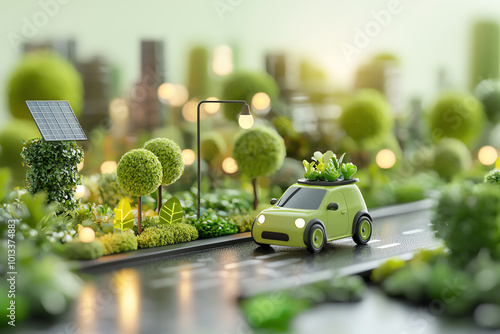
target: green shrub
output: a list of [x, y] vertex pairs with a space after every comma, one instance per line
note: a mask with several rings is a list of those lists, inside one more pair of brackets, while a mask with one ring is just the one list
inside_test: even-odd
[[156, 138], [145, 143], [144, 148], [145, 149], [152, 152], [158, 159], [162, 168], [163, 175], [161, 185], [167, 185], [172, 184], [180, 178], [184, 170], [184, 166], [182, 154], [180, 147], [172, 140], [165, 138]]
[[22, 141], [38, 137], [40, 134], [33, 120], [28, 120], [14, 119], [4, 127], [0, 133], [0, 167], [9, 167], [11, 171], [16, 186], [21, 186], [26, 177], [27, 168], [22, 165], [22, 159], [20, 154], [23, 147]]
[[102, 236], [97, 239], [98, 242], [102, 243], [103, 247], [103, 254], [107, 255], [125, 252], [135, 250], [137, 250], [138, 246], [137, 238], [134, 234], [128, 233], [109, 233]]
[[480, 82], [478, 86], [475, 91], [475, 94], [480, 101], [483, 105], [484, 109], [486, 115], [490, 121], [495, 123], [500, 121], [500, 81], [496, 80], [485, 80]]
[[[202, 193], [201, 202], [202, 212], [208, 210], [212, 210], [218, 214], [216, 215], [225, 217], [233, 215], [246, 214], [252, 209], [250, 203], [251, 199], [250, 194], [243, 190], [223, 189], [218, 189], [213, 193]], [[197, 200], [195, 193], [186, 191], [176, 194], [179, 199], [187, 215], [188, 214], [195, 214], [197, 211], [195, 204]]]
[[120, 160], [117, 167], [117, 176], [120, 187], [128, 194], [134, 196], [145, 196], [155, 191], [162, 184], [162, 166], [155, 154], [148, 150], [144, 149], [134, 149], [124, 154]]
[[102, 203], [107, 205], [111, 207], [116, 207], [121, 199], [127, 196], [127, 195], [122, 189], [119, 184], [116, 172], [110, 173], [101, 174], [97, 182], [99, 193], [101, 197]]
[[470, 144], [480, 136], [484, 121], [484, 114], [481, 102], [472, 95], [458, 92], [447, 92], [440, 95], [436, 103], [431, 107], [427, 113], [429, 123], [432, 136], [435, 141], [439, 141], [443, 137], [455, 138], [466, 144]]
[[442, 179], [450, 180], [457, 174], [469, 170], [472, 164], [471, 153], [463, 143], [456, 139], [450, 138], [445, 138], [437, 144], [434, 150], [433, 161], [433, 168], [440, 176]]
[[214, 160], [222, 156], [226, 153], [227, 146], [225, 142], [223, 137], [217, 132], [210, 132], [203, 135], [203, 139], [200, 144], [201, 154], [202, 159], [208, 163], [210, 163]]
[[83, 98], [83, 87], [81, 77], [75, 68], [66, 60], [54, 53], [46, 51], [27, 53], [10, 76], [7, 85], [7, 92], [9, 108], [12, 115], [16, 118], [32, 119], [31, 115], [26, 105], [26, 100], [68, 100], [71, 105], [74, 112], [77, 116], [81, 113]]
[[251, 230], [252, 224], [255, 218], [253, 215], [246, 214], [248, 215], [240, 215], [232, 216], [231, 219], [237, 226], [238, 228], [238, 232], [242, 233], [243, 232], [247, 232]]
[[487, 183], [491, 184], [500, 185], [500, 171], [498, 170], [491, 170], [484, 178], [484, 182]]
[[[273, 77], [264, 72], [240, 72], [232, 75], [225, 81], [221, 95], [228, 100], [244, 100], [250, 104], [253, 97], [256, 93], [263, 92], [269, 95], [272, 104], [276, 101], [279, 95], [279, 88]], [[241, 104], [226, 104], [224, 107], [224, 114], [227, 119], [231, 121], [237, 121], [241, 110]]]
[[450, 259], [461, 265], [465, 265], [478, 254], [480, 250], [486, 248], [494, 259], [500, 260], [500, 192], [497, 187], [487, 184], [473, 185], [469, 183], [455, 183], [444, 188], [433, 212], [432, 225], [437, 237], [441, 238], [450, 252]]
[[198, 238], [198, 232], [195, 227], [188, 224], [180, 223], [174, 223], [176, 224], [165, 225], [161, 224], [147, 228], [137, 237], [138, 247], [141, 248], [148, 248], [162, 246], [195, 240]]
[[70, 242], [65, 244], [64, 251], [66, 257], [71, 260], [88, 260], [95, 259], [104, 255], [103, 248], [103, 244], [95, 240], [89, 243], [84, 243], [78, 240], [79, 239], [75, 239]]
[[186, 223], [190, 224], [196, 228], [199, 234], [199, 239], [210, 238], [238, 233], [238, 227], [230, 218], [218, 216], [214, 211], [209, 210], [202, 215], [201, 219], [199, 219], [195, 216], [190, 216], [186, 218]]
[[355, 141], [360, 142], [366, 140], [371, 140], [381, 138], [391, 130], [394, 123], [394, 117], [389, 104], [384, 96], [376, 90], [368, 89], [362, 89], [349, 99], [340, 117], [340, 124], [348, 136], [352, 137]]
[[48, 201], [58, 203], [63, 210], [72, 210], [78, 207], [80, 201], [75, 196], [75, 190], [76, 186], [82, 183], [82, 178], [78, 171], [77, 166], [83, 159], [83, 151], [76, 143], [71, 141], [49, 142], [39, 139], [24, 141], [24, 146], [22, 151], [23, 163], [29, 167], [26, 177], [29, 193], [34, 194], [43, 191], [47, 193]]
[[[147, 228], [155, 226], [159, 224], [159, 216], [155, 216], [149, 217], [151, 216], [145, 216], [142, 220], [142, 221], [141, 225], [143, 230], [147, 229]], [[135, 235], [138, 235], [138, 228], [137, 224], [134, 224], [133, 230]]]

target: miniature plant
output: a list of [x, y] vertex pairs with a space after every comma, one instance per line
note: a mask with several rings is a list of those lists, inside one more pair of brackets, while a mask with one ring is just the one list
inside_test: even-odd
[[128, 194], [134, 196], [138, 196], [139, 207], [138, 224], [138, 234], [142, 232], [141, 226], [142, 214], [142, 204], [141, 197], [149, 194], [155, 191], [162, 183], [162, 166], [155, 154], [148, 150], [144, 149], [135, 149], [124, 154], [118, 163], [117, 170], [118, 181], [123, 190]]
[[103, 255], [108, 255], [130, 251], [137, 250], [138, 246], [137, 238], [134, 234], [130, 233], [109, 233], [95, 240], [103, 245]]
[[325, 181], [333, 182], [339, 180], [349, 179], [357, 172], [357, 167], [351, 163], [343, 163], [345, 152], [339, 159], [332, 151], [328, 151], [324, 154], [316, 150], [312, 158], [314, 160], [309, 164], [305, 159], [303, 163], [305, 170], [304, 177], [310, 181]]
[[198, 238], [198, 232], [195, 227], [188, 224], [180, 223], [166, 225], [164, 224], [155, 225], [145, 229], [143, 233], [137, 238], [139, 248], [148, 248], [162, 246], [195, 240]]
[[172, 197], [165, 203], [161, 209], [159, 217], [159, 222], [163, 224], [171, 224], [181, 222], [184, 215], [184, 211], [180, 202], [178, 198]]
[[68, 100], [71, 105], [74, 112], [78, 116], [82, 110], [83, 88], [81, 77], [75, 68], [66, 60], [53, 52], [45, 51], [27, 53], [13, 72], [8, 80], [7, 89], [8, 102], [10, 111], [13, 117], [32, 120], [31, 114], [26, 106], [26, 100]]
[[103, 244], [95, 240], [89, 243], [84, 243], [77, 239], [65, 244], [64, 251], [66, 257], [71, 260], [88, 260], [95, 259], [99, 257], [103, 256]]
[[472, 165], [472, 160], [470, 151], [467, 149], [466, 145], [457, 139], [451, 138], [445, 138], [436, 145], [433, 156], [433, 169], [438, 173], [440, 177], [448, 181], [452, 179], [455, 175], [468, 170]]
[[116, 207], [121, 199], [125, 197], [126, 193], [122, 190], [118, 182], [116, 172], [110, 173], [101, 174], [98, 179], [97, 184], [100, 196], [103, 204], [106, 204], [111, 207]]
[[168, 185], [173, 183], [180, 178], [184, 170], [184, 166], [182, 154], [180, 147], [172, 140], [165, 138], [156, 138], [145, 143], [144, 148], [145, 149], [152, 152], [158, 159], [161, 164], [162, 172], [161, 184], [158, 187], [158, 196], [157, 211], [159, 212], [162, 205], [162, 185]]
[[79, 205], [79, 201], [75, 196], [75, 190], [77, 185], [81, 184], [82, 180], [81, 176], [78, 172], [77, 166], [83, 159], [83, 151], [76, 143], [71, 141], [51, 142], [44, 141], [43, 139], [34, 139], [24, 142], [24, 146], [21, 154], [23, 158], [23, 163], [29, 167], [26, 177], [29, 191], [32, 194], [42, 191], [46, 192], [48, 197], [48, 201], [57, 203], [64, 210], [73, 210]]
[[352, 163], [346, 163], [341, 165], [341, 172], [344, 177], [344, 179], [350, 179], [357, 171], [357, 167]]
[[251, 178], [254, 191], [254, 209], [257, 209], [258, 202], [257, 187], [257, 177], [272, 175], [280, 168], [283, 163], [286, 153], [284, 142], [281, 136], [273, 129], [265, 127], [256, 127], [249, 130], [240, 132], [235, 139], [233, 150], [233, 156], [237, 163], [241, 173]]
[[210, 238], [238, 233], [238, 226], [229, 218], [221, 217], [217, 215], [214, 211], [208, 210], [206, 214], [202, 215], [202, 217], [198, 218], [194, 216], [191, 216], [186, 219], [186, 222], [193, 225], [198, 231], [200, 239], [206, 238]]
[[255, 217], [252, 215], [246, 214], [248, 215], [240, 215], [232, 216], [231, 219], [237, 226], [240, 233], [250, 231], [252, 226], [253, 220], [254, 222]]
[[492, 170], [485, 176], [484, 181], [486, 183], [498, 185], [500, 185], [500, 171], [498, 170]]
[[134, 224], [134, 218], [130, 204], [127, 199], [123, 198], [118, 205], [114, 210], [115, 215], [114, 222], [114, 228], [120, 229], [121, 231], [125, 231], [133, 228]]

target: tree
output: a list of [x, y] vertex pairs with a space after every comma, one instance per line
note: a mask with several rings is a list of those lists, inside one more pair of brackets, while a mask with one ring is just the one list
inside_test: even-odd
[[472, 165], [472, 160], [470, 151], [467, 148], [465, 144], [458, 140], [453, 138], [445, 138], [437, 144], [434, 150], [433, 161], [433, 168], [443, 179], [450, 180], [457, 174], [468, 170]]
[[216, 161], [221, 161], [220, 157], [224, 157], [227, 149], [227, 146], [223, 136], [217, 132], [213, 131], [203, 135], [203, 139], [201, 142], [201, 150], [200, 154], [202, 159], [207, 163], [208, 167], [208, 174], [210, 181], [211, 187], [215, 189], [216, 182], [218, 178], [214, 170], [213, 166]]
[[152, 193], [161, 185], [163, 176], [161, 163], [154, 153], [145, 149], [134, 149], [124, 154], [120, 160], [117, 167], [117, 172], [118, 182], [122, 189], [129, 195], [138, 197], [138, 235], [142, 232], [141, 226], [142, 216], [142, 203], [141, 196], [145, 196]]
[[144, 148], [145, 149], [152, 152], [158, 159], [161, 165], [163, 175], [162, 178], [161, 183], [158, 187], [158, 196], [157, 209], [159, 213], [162, 205], [162, 185], [168, 185], [173, 183], [179, 179], [184, 170], [184, 166], [182, 154], [180, 147], [172, 140], [165, 138], [156, 138], [145, 143]]
[[258, 204], [257, 183], [257, 177], [267, 176], [276, 172], [282, 165], [286, 155], [286, 151], [283, 138], [272, 128], [264, 127], [257, 127], [252, 129], [239, 133], [235, 139], [232, 154], [237, 163], [241, 173], [251, 178], [254, 191], [254, 209], [257, 209]]

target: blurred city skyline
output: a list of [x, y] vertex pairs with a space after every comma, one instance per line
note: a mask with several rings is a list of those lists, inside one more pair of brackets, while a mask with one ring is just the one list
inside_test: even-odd
[[164, 41], [165, 82], [186, 83], [190, 47], [203, 44], [212, 52], [219, 45], [227, 44], [235, 48], [238, 60], [238, 70], [265, 70], [265, 56], [267, 52], [283, 52], [299, 58], [307, 58], [324, 70], [332, 87], [348, 90], [353, 85], [355, 70], [372, 56], [380, 52], [391, 52], [401, 59], [401, 91], [406, 108], [412, 97], [421, 97], [425, 105], [437, 97], [439, 76], [444, 74], [444, 79], [450, 88], [466, 91], [469, 87], [471, 56], [471, 38], [473, 23], [478, 20], [489, 20], [500, 23], [500, 4], [489, 0], [453, 2], [449, 0], [441, 1], [380, 0], [374, 1], [363, 0], [352, 3], [336, 1], [315, 1], [279, 0], [270, 2], [237, 0], [121, 2], [114, 0], [104, 2], [69, 0], [22, 1], [0, 4], [3, 37], [0, 41], [4, 61], [0, 65], [0, 121], [3, 125], [9, 118], [5, 89], [7, 79], [22, 54], [21, 42], [41, 43], [47, 41], [74, 38], [77, 44], [77, 60], [86, 61], [99, 55], [120, 71], [120, 93], [127, 96], [140, 76], [140, 51], [141, 39]]

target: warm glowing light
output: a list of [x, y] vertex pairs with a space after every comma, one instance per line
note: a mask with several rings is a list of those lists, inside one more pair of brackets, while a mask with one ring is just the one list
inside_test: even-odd
[[129, 107], [127, 101], [123, 99], [119, 98], [115, 98], [110, 102], [109, 107], [109, 111], [111, 119], [115, 122], [123, 122], [127, 120], [129, 116]]
[[182, 150], [182, 153], [184, 165], [192, 165], [195, 161], [196, 158], [195, 153], [193, 150], [189, 149], [186, 149]]
[[252, 115], [240, 115], [238, 121], [239, 124], [241, 128], [245, 129], [249, 129], [253, 126], [254, 122]]
[[114, 161], [106, 161], [102, 163], [100, 168], [101, 172], [101, 174], [112, 173], [113, 173], [116, 171], [117, 167], [117, 163]]
[[96, 322], [99, 309], [99, 299], [97, 293], [97, 289], [94, 283], [89, 282], [84, 284], [80, 293], [78, 299], [76, 307], [80, 315], [86, 315], [75, 317], [76, 324], [82, 333], [96, 333]]
[[139, 327], [141, 316], [141, 311], [140, 307], [141, 303], [141, 284], [140, 277], [137, 271], [133, 269], [123, 269], [114, 274], [112, 281], [114, 290], [116, 291], [118, 308], [117, 321], [119, 332], [125, 334], [136, 334], [140, 332]]
[[188, 102], [189, 95], [188, 91], [186, 87], [180, 84], [176, 84], [175, 86], [174, 84], [174, 95], [169, 100], [169, 104], [173, 107], [180, 107], [186, 103], [187, 100]]
[[173, 84], [169, 83], [162, 83], [158, 88], [158, 97], [162, 102], [166, 103], [170, 101], [175, 95], [175, 87]]
[[389, 149], [382, 149], [377, 153], [376, 158], [376, 163], [380, 168], [384, 169], [388, 169], [393, 167], [396, 162], [396, 157], [394, 153], [394, 152]]
[[261, 111], [267, 110], [270, 106], [271, 102], [269, 95], [263, 92], [259, 92], [254, 95], [251, 102], [252, 105], [256, 110]]
[[229, 174], [233, 174], [237, 172], [238, 170], [238, 166], [235, 160], [231, 157], [228, 157], [224, 159], [222, 163], [222, 168], [225, 173]]
[[84, 167], [84, 162], [82, 159], [82, 163], [81, 161], [77, 166], [77, 170], [80, 172]]
[[185, 120], [192, 123], [197, 122], [197, 109], [198, 101], [194, 99], [193, 99], [189, 101], [182, 107], [182, 114]]
[[478, 158], [481, 164], [488, 166], [493, 165], [497, 160], [499, 158], [497, 150], [494, 147], [490, 146], [484, 146], [479, 150], [478, 154]]
[[217, 47], [214, 51], [214, 55], [212, 64], [212, 68], [215, 74], [222, 76], [225, 76], [229, 74], [233, 71], [233, 55], [232, 51], [230, 47], [226, 45], [222, 45]]
[[79, 240], [84, 243], [90, 243], [94, 241], [95, 237], [95, 233], [93, 229], [89, 227], [84, 227], [78, 232]]
[[77, 185], [76, 188], [75, 192], [75, 196], [80, 199], [84, 197], [85, 197], [86, 191], [86, 187], [83, 185]]
[[[204, 111], [209, 114], [215, 114], [220, 108], [220, 103], [203, 103], [202, 105], [203, 111]], [[212, 101], [218, 101], [219, 99], [215, 97], [210, 97], [205, 100]]]

